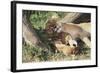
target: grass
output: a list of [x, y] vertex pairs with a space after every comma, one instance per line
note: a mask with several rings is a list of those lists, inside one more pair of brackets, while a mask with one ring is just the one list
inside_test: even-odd
[[61, 52], [59, 52], [55, 53], [49, 50], [50, 51], [46, 51], [42, 48], [33, 47], [28, 45], [24, 46], [26, 45], [23, 45], [22, 54], [22, 56], [23, 60], [22, 58], [23, 63], [32, 62], [37, 62], [50, 61], [65, 61], [78, 60], [83, 60], [90, 59], [90, 49], [88, 48], [84, 48], [81, 54], [75, 56], [73, 60], [73, 56], [66, 56]]

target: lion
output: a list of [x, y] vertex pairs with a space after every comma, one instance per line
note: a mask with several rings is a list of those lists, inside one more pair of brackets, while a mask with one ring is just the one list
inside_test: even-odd
[[55, 34], [61, 33], [62, 32], [69, 33], [72, 37], [72, 39], [78, 41], [76, 42], [80, 43], [79, 40], [80, 40], [86, 44], [90, 49], [91, 47], [91, 33], [86, 31], [82, 28], [79, 26], [71, 24], [63, 23], [61, 23], [59, 24], [53, 21], [49, 21], [48, 20], [47, 25], [45, 29], [46, 33], [48, 34], [49, 38], [53, 38]]

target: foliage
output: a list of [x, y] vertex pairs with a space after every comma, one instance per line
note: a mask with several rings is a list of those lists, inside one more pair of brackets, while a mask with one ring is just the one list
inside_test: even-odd
[[65, 12], [58, 12], [50, 11], [52, 12], [48, 11], [34, 11], [30, 16], [30, 22], [33, 24], [31, 25], [37, 29], [41, 28], [44, 29], [46, 25], [46, 23], [48, 20], [49, 19], [53, 18], [51, 17], [59, 18], [57, 19], [62, 18], [63, 18], [65, 14]]

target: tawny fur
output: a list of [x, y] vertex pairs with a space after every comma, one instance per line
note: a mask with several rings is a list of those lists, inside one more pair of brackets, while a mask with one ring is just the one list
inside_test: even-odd
[[58, 51], [63, 53], [63, 54], [67, 56], [72, 55], [76, 55], [77, 53], [78, 48], [77, 50], [78, 47], [77, 46], [73, 46], [67, 45], [60, 43], [55, 43], [56, 48]]

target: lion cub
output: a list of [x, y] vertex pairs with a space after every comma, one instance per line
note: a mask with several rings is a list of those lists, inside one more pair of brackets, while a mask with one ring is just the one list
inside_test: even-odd
[[70, 55], [75, 55], [79, 52], [77, 52], [78, 50], [78, 46], [76, 41], [72, 39], [71, 35], [70, 34], [66, 34], [63, 32], [59, 33], [58, 34], [58, 40], [57, 38], [54, 42], [55, 47], [56, 45], [56, 50], [58, 50], [58, 51], [63, 53], [63, 54], [67, 56]]

